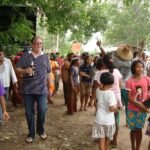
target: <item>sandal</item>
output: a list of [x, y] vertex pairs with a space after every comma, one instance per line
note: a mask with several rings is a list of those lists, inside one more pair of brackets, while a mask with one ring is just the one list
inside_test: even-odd
[[26, 140], [26, 143], [32, 143], [34, 139], [31, 137], [27, 137], [29, 138], [26, 138], [25, 142]]
[[47, 136], [46, 133], [44, 133], [40, 135], [41, 139], [45, 140], [46, 138], [47, 140]]

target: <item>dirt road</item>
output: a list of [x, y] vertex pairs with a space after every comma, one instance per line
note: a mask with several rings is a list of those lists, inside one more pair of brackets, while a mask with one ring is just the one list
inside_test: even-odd
[[[90, 108], [88, 111], [78, 112], [75, 115], [69, 116], [65, 114], [66, 108], [67, 107], [63, 105], [64, 102], [62, 92], [61, 90], [53, 99], [54, 99], [54, 104], [48, 106], [48, 110], [46, 118], [46, 132], [48, 136], [47, 140], [46, 141], [42, 141], [39, 137], [40, 136], [36, 136], [35, 141], [31, 144], [27, 144], [24, 142], [27, 134], [27, 127], [23, 108], [19, 108], [15, 110], [16, 111], [10, 113], [11, 118], [8, 122], [1, 126], [0, 127], [0, 150], [97, 150], [98, 148], [98, 143], [97, 143], [91, 138], [91, 134], [92, 126], [94, 119], [94, 109]], [[118, 149], [123, 150], [130, 150], [129, 130], [125, 127], [125, 120], [124, 111], [121, 111], [121, 120], [119, 136], [118, 141]], [[144, 135], [143, 138], [141, 150], [147, 150], [148, 141], [149, 141], [148, 137]]]

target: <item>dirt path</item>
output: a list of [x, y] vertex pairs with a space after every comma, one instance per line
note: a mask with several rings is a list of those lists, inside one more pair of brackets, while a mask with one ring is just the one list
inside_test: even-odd
[[[53, 98], [54, 100], [54, 104], [48, 106], [48, 111], [46, 121], [46, 132], [48, 136], [47, 140], [45, 141], [41, 141], [41, 140], [37, 135], [33, 144], [26, 144], [24, 141], [26, 137], [27, 133], [27, 128], [26, 121], [24, 116], [24, 112], [23, 108], [19, 108], [14, 111], [15, 112], [10, 113], [11, 118], [8, 123], [4, 124], [5, 125], [0, 126], [0, 150], [97, 150], [98, 148], [98, 144], [91, 139], [91, 134], [92, 126], [94, 119], [94, 109], [89, 109], [88, 111], [84, 112], [77, 112], [75, 115], [69, 116], [65, 114], [66, 108], [67, 107], [63, 105], [63, 98], [62, 91], [61, 91]], [[121, 111], [121, 115], [120, 134], [118, 140], [119, 144], [118, 149], [125, 150], [130, 150], [129, 131], [125, 126], [125, 118], [124, 113], [125, 112]], [[141, 150], [147, 150], [148, 141], [148, 137], [144, 135], [143, 138]]]

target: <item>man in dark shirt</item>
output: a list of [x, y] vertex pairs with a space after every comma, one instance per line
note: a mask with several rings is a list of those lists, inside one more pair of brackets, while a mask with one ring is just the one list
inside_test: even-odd
[[[84, 59], [84, 63], [81, 67], [80, 65], [79, 71], [80, 77], [80, 85], [81, 89], [80, 92], [81, 96], [80, 98], [81, 104], [80, 111], [84, 110], [83, 109], [83, 107], [85, 111], [87, 110], [87, 106], [88, 100], [90, 96], [91, 93], [92, 83], [93, 70], [91, 65], [91, 61], [89, 56], [86, 56], [85, 61]], [[84, 107], [83, 106], [84, 103]]]
[[39, 135], [42, 139], [46, 139], [47, 137], [44, 128], [45, 116], [47, 109], [47, 99], [48, 89], [47, 85], [51, 85], [46, 82], [50, 82], [50, 74], [49, 76], [50, 70], [50, 66], [48, 56], [42, 52], [42, 39], [39, 37], [34, 37], [32, 41], [32, 51], [28, 53], [24, 53], [23, 55], [16, 65], [17, 69], [16, 69], [19, 74], [23, 76], [22, 89], [23, 98], [24, 100], [26, 117], [29, 131], [28, 138], [27, 136], [26, 142], [29, 143], [33, 142], [35, 135], [35, 111], [34, 106], [35, 108], [35, 101], [37, 105], [37, 123], [36, 130]]

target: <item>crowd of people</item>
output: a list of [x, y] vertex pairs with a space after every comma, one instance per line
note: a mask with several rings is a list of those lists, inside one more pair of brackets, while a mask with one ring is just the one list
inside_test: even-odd
[[[4, 52], [1, 47], [0, 52], [0, 99], [2, 107], [2, 115], [4, 120], [9, 120], [9, 115], [6, 110], [5, 103], [6, 101], [6, 107], [11, 98], [14, 107], [21, 103], [24, 105], [26, 118], [29, 131], [28, 135], [25, 141], [31, 144], [34, 140], [36, 132], [44, 141], [47, 137], [44, 126], [45, 120], [45, 116], [47, 109], [47, 103], [52, 104], [53, 102], [53, 95], [55, 95], [59, 89], [59, 84], [61, 80], [63, 84], [64, 104], [66, 105], [67, 115], [72, 115], [79, 111], [87, 111], [89, 107], [95, 107], [95, 121], [93, 125], [92, 137], [99, 139], [99, 150], [107, 150], [110, 144], [115, 147], [117, 147], [118, 139], [120, 116], [120, 110], [125, 108], [126, 120], [126, 125], [130, 130], [130, 138], [132, 150], [140, 150], [140, 146], [142, 141], [142, 129], [146, 121], [147, 115], [150, 111], [149, 109], [150, 105], [150, 78], [149, 74], [150, 70], [149, 64], [146, 56], [143, 51], [133, 53], [130, 46], [126, 44], [119, 46], [116, 52], [110, 53], [106, 53], [99, 40], [97, 44], [100, 49], [100, 55], [93, 56], [86, 52], [84, 52], [81, 56], [70, 53], [64, 58], [59, 56], [59, 53], [55, 53], [45, 54], [43, 51], [42, 38], [36, 35], [31, 42], [31, 51], [19, 53], [10, 60], [4, 56]], [[150, 117], [148, 118], [149, 124], [148, 123], [146, 134], [150, 137]], [[35, 110], [37, 113], [36, 126], [35, 123]], [[79, 98], [80, 100], [80, 105], [76, 105]], [[150, 149], [150, 142], [147, 148]]]

